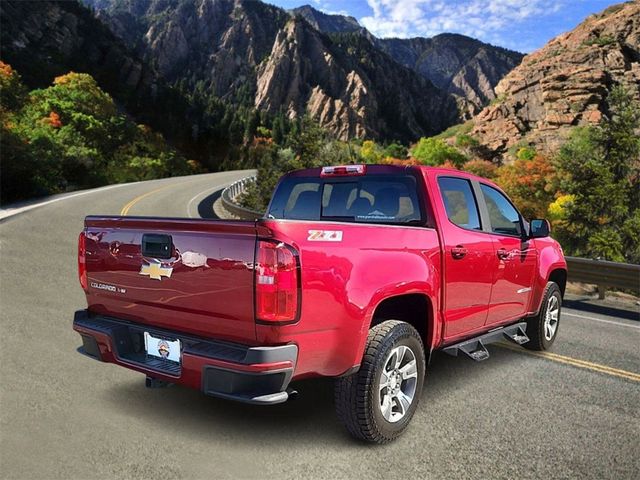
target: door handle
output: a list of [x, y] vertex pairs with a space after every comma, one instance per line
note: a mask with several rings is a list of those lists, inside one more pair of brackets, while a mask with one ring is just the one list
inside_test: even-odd
[[501, 248], [497, 250], [497, 255], [500, 260], [504, 260], [508, 258], [509, 257], [509, 253], [506, 249], [502, 248]]
[[457, 245], [457, 246], [451, 248], [451, 254], [454, 259], [462, 259], [467, 253], [467, 249], [461, 245]]

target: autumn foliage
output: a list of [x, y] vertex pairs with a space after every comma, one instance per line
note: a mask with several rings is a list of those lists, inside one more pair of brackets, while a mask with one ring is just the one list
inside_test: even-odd
[[1, 200], [6, 202], [79, 188], [93, 187], [109, 183], [150, 179], [200, 171], [196, 163], [190, 163], [166, 144], [162, 136], [145, 126], [138, 126], [119, 112], [112, 98], [102, 90], [91, 76], [73, 72], [57, 77], [50, 87], [29, 92], [23, 85], [17, 72], [8, 64], [0, 62], [0, 107], [2, 160], [0, 164]]

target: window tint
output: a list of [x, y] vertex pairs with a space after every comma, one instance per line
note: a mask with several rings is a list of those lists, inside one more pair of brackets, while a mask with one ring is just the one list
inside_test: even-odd
[[448, 218], [455, 224], [463, 228], [480, 230], [481, 228], [477, 204], [469, 181], [461, 178], [445, 177], [440, 177], [438, 181]]
[[521, 235], [521, 225], [519, 213], [504, 195], [497, 190], [485, 184], [481, 184], [481, 189], [489, 214], [493, 233], [512, 235]]
[[351, 221], [367, 223], [421, 223], [422, 219], [417, 194], [417, 186], [414, 176], [393, 176], [371, 175], [357, 178], [332, 179], [288, 178], [282, 182], [275, 193], [269, 212], [270, 218], [314, 220], [331, 219], [342, 221]]

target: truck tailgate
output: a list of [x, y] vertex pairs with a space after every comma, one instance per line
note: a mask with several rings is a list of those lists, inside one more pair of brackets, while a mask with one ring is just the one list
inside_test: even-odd
[[253, 344], [256, 338], [254, 315], [254, 281], [253, 266], [258, 228], [254, 222], [126, 217], [90, 217], [85, 219], [85, 236], [88, 309], [93, 312], [185, 333]]

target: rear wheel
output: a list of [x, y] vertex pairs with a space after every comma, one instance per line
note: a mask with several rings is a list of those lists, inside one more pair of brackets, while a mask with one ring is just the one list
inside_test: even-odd
[[526, 349], [542, 351], [549, 349], [554, 342], [558, 332], [561, 312], [562, 298], [561, 292], [559, 286], [553, 282], [548, 282], [542, 301], [540, 310], [538, 314], [527, 319], [527, 331], [530, 341], [523, 345]]
[[424, 381], [425, 363], [424, 347], [417, 331], [409, 324], [395, 320], [388, 320], [371, 328], [360, 369], [352, 375], [337, 380], [335, 390], [335, 399], [338, 416], [351, 434], [357, 438], [378, 443], [385, 443], [399, 436], [407, 427], [418, 405]]

